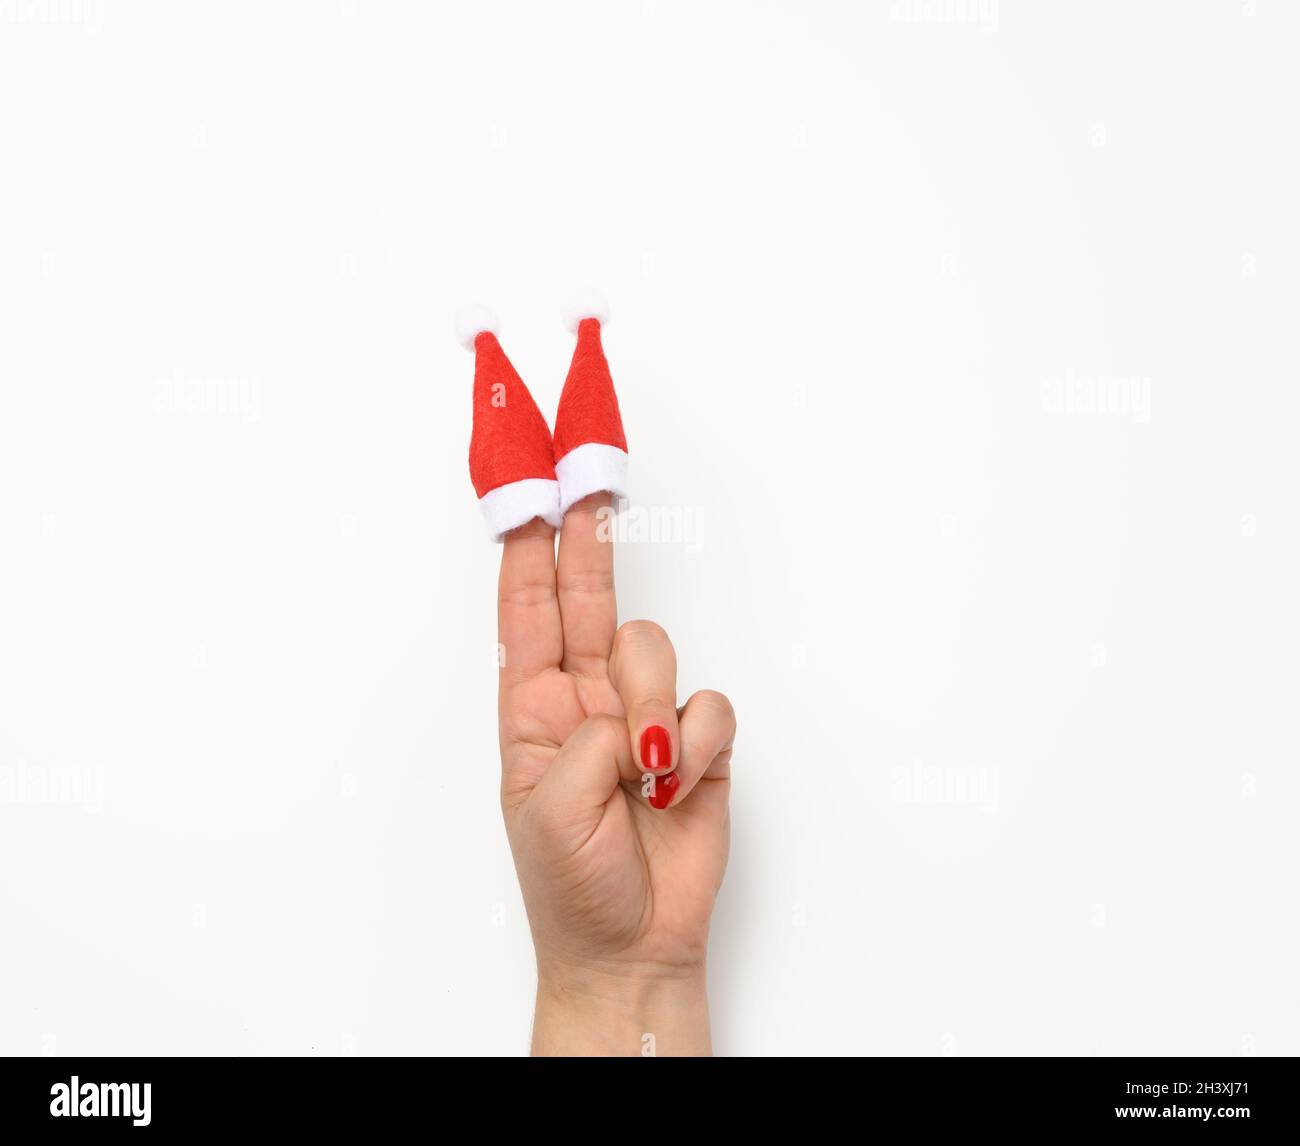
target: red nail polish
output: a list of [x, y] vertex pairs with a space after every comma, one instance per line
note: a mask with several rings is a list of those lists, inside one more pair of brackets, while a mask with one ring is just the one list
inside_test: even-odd
[[664, 810], [669, 804], [681, 783], [678, 774], [674, 772], [668, 775], [656, 778], [654, 791], [648, 798], [650, 805], [657, 810]]
[[645, 728], [640, 741], [640, 753], [642, 766], [649, 771], [663, 771], [671, 766], [671, 743], [667, 729], [657, 724]]

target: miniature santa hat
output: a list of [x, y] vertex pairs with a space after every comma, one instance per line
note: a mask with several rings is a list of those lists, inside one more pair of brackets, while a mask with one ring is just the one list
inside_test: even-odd
[[561, 515], [580, 499], [598, 491], [608, 491], [618, 500], [627, 498], [627, 446], [615, 391], [601, 343], [601, 325], [608, 321], [608, 307], [595, 295], [585, 295], [570, 305], [567, 316], [570, 328], [577, 332], [577, 343], [556, 414], [554, 438], [554, 461], [559, 484]]
[[492, 539], [500, 542], [506, 533], [538, 517], [558, 529], [562, 519], [551, 435], [543, 415], [497, 341], [495, 319], [487, 309], [476, 306], [459, 315], [456, 329], [463, 344], [475, 352], [472, 435], [469, 453], [470, 475]]

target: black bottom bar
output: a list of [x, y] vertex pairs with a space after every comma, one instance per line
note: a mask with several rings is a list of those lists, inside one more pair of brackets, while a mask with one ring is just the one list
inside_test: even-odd
[[[1298, 1097], [1296, 1060], [1256, 1058], [1010, 1059], [723, 1059], [708, 1061], [593, 1060], [44, 1058], [6, 1060], [0, 1067], [0, 1135], [16, 1129], [46, 1134], [124, 1132], [133, 1134], [321, 1129], [333, 1135], [404, 1129], [449, 1130], [468, 1122], [496, 1133], [508, 1121], [551, 1134], [624, 1126], [626, 1133], [680, 1127], [686, 1110], [707, 1110], [710, 1122], [748, 1124], [754, 1117], [821, 1126], [828, 1115], [850, 1118], [859, 1131], [1027, 1129], [1073, 1131], [1178, 1127], [1180, 1131], [1293, 1131]], [[606, 1110], [635, 1123], [595, 1123]]]

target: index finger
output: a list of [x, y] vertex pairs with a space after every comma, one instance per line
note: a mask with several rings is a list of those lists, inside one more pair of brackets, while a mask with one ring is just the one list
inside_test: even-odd
[[547, 668], [559, 666], [563, 653], [563, 634], [556, 589], [554, 529], [540, 518], [536, 518], [505, 536], [503, 546], [498, 588], [498, 656], [503, 682], [515, 683], [531, 678]]

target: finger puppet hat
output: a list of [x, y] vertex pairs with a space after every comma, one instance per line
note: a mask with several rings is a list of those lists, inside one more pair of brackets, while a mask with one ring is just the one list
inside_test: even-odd
[[539, 517], [557, 529], [562, 522], [551, 432], [527, 388], [505, 354], [496, 336], [496, 323], [491, 313], [479, 307], [461, 314], [457, 324], [461, 343], [474, 351], [473, 424], [469, 454], [470, 475], [492, 539], [500, 542], [506, 533]]
[[615, 391], [601, 341], [601, 326], [608, 321], [608, 309], [599, 299], [591, 296], [576, 301], [569, 309], [569, 327], [577, 332], [577, 343], [557, 411], [554, 435], [554, 462], [559, 485], [560, 514], [564, 513], [576, 502], [593, 493], [607, 490], [619, 500], [627, 497], [627, 446]]

